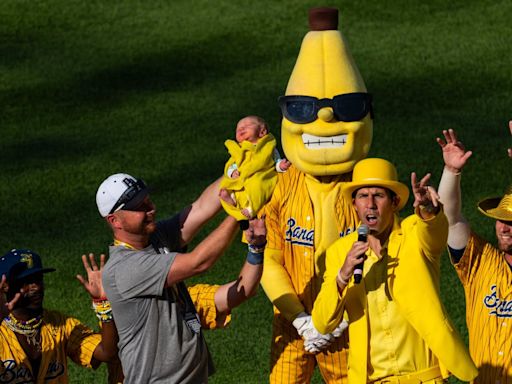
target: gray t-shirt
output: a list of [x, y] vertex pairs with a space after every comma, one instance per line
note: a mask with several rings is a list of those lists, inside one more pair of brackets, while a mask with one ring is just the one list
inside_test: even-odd
[[109, 247], [110, 256], [103, 271], [103, 286], [112, 306], [114, 318], [119, 335], [119, 353], [125, 377], [124, 384], [161, 383], [207, 383], [209, 374], [213, 373], [213, 366], [200, 326], [198, 318], [185, 285], [180, 283], [164, 289], [168, 272], [179, 248], [179, 218], [177, 214], [169, 220], [158, 222], [157, 229], [151, 238], [151, 245], [142, 250], [137, 250], [121, 245]]

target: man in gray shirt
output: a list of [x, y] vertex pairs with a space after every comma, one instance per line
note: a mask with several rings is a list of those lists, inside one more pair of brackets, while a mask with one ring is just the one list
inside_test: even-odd
[[106, 179], [99, 187], [96, 198], [99, 211], [111, 227], [114, 237], [114, 243], [109, 249], [110, 257], [103, 270], [103, 283], [106, 294], [111, 303], [115, 321], [119, 335], [119, 356], [121, 360], [126, 383], [207, 383], [209, 375], [213, 373], [213, 365], [202, 332], [201, 325], [211, 328], [224, 326], [229, 320], [230, 309], [239, 304], [255, 293], [261, 275], [265, 237], [264, 220], [254, 220], [245, 235], [250, 242], [247, 260], [237, 280], [221, 286], [202, 285], [195, 288], [193, 301], [184, 282], [186, 278], [202, 273], [212, 266], [227, 248], [237, 231], [238, 223], [231, 217], [226, 218], [215, 230], [192, 250], [186, 253], [182, 252], [185, 246], [206, 222], [220, 210], [218, 195], [218, 181], [209, 186], [193, 204], [169, 219], [155, 222], [155, 207], [149, 197], [147, 188], [143, 181], [126, 174], [115, 174]]

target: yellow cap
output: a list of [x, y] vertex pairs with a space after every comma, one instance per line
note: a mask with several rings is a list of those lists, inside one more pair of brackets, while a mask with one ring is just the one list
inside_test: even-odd
[[512, 221], [512, 185], [506, 194], [501, 198], [501, 197], [488, 198], [483, 200], [478, 203], [478, 208], [480, 212], [487, 216], [497, 220], [506, 221]]

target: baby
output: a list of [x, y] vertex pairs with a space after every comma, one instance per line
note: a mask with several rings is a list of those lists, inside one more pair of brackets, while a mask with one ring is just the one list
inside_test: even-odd
[[225, 167], [225, 174], [221, 183], [220, 196], [222, 205], [229, 214], [240, 220], [251, 219], [268, 200], [273, 192], [277, 179], [276, 172], [285, 172], [291, 165], [289, 161], [281, 157], [276, 147], [276, 140], [269, 132], [268, 126], [263, 118], [256, 116], [248, 116], [238, 121], [236, 129], [236, 142], [228, 139], [225, 144], [231, 156]]

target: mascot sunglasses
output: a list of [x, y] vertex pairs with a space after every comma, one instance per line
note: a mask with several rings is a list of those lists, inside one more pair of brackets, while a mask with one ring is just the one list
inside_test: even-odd
[[331, 106], [334, 116], [338, 121], [351, 122], [360, 120], [368, 114], [368, 111], [373, 119], [372, 97], [370, 93], [349, 93], [335, 96], [331, 99], [327, 98], [319, 99], [315, 97], [294, 95], [282, 96], [278, 98], [278, 103], [285, 118], [294, 123], [301, 124], [305, 124], [313, 122], [318, 118], [317, 114], [320, 109]]

